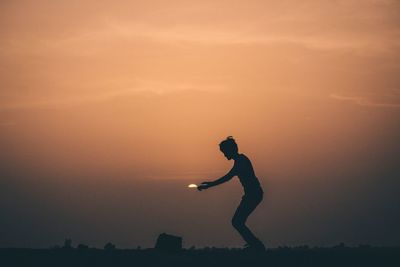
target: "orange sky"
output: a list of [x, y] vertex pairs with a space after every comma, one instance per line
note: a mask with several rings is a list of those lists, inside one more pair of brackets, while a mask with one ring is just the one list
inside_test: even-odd
[[[218, 150], [218, 143], [229, 134], [235, 137], [241, 150], [252, 159], [257, 174], [268, 189], [268, 184], [277, 184], [277, 190], [295, 185], [302, 185], [293, 192], [309, 191], [317, 195], [328, 190], [324, 185], [339, 189], [345, 184], [352, 184], [357, 192], [347, 191], [340, 197], [345, 200], [361, 194], [360, 205], [375, 200], [365, 194], [384, 178], [382, 185], [397, 189], [399, 141], [400, 125], [400, 2], [394, 0], [300, 1], [110, 1], [16, 1], [0, 2], [0, 176], [13, 192], [20, 192], [25, 185], [55, 183], [73, 183], [85, 194], [86, 183], [98, 182], [105, 188], [111, 184], [133, 186], [144, 178], [163, 182], [173, 178], [184, 184], [217, 178], [232, 166]], [[284, 199], [272, 199], [260, 214], [276, 217], [283, 205], [295, 200], [292, 194]], [[291, 237], [285, 240], [278, 232], [271, 243], [321, 242], [317, 240]], [[32, 238], [32, 245], [46, 244], [73, 232], [61, 230], [44, 241]], [[383, 232], [375, 238], [367, 237], [366, 242], [394, 243]], [[222, 245], [236, 244], [237, 240], [229, 240], [230, 232], [213, 242]], [[282, 218], [266, 223], [264, 238], [269, 239], [268, 230], [281, 223]], [[207, 244], [199, 237], [187, 230], [186, 234], [195, 244]], [[22, 242], [9, 237], [1, 246]], [[352, 242], [359, 242], [362, 238], [343, 235]], [[43, 192], [50, 200], [53, 188]], [[292, 210], [288, 209], [283, 218], [290, 218]], [[120, 241], [127, 246], [139, 241]], [[150, 242], [144, 235], [141, 239], [145, 245]], [[159, 231], [155, 225], [148, 234]], [[176, 196], [177, 201], [190, 201]], [[87, 237], [87, 242], [100, 242]], [[305, 196], [309, 202], [316, 198]], [[205, 195], [201, 201], [210, 201]]]

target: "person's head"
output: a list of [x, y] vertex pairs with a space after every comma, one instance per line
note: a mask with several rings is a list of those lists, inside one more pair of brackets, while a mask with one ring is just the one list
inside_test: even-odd
[[233, 159], [238, 153], [238, 147], [235, 141], [232, 136], [229, 136], [219, 144], [221, 152], [223, 153], [225, 157], [229, 160]]

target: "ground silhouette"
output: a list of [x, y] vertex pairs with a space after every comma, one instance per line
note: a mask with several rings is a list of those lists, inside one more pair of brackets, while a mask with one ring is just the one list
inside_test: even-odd
[[237, 249], [220, 248], [184, 249], [173, 252], [166, 252], [155, 249], [102, 249], [82, 247], [78, 248], [27, 249], [19, 248], [0, 248], [0, 265], [17, 267], [22, 266], [58, 266], [62, 267], [77, 266], [192, 266], [267, 266], [338, 266], [342, 267], [351, 266], [367, 266], [382, 267], [391, 266], [396, 267], [400, 266], [400, 247], [373, 247], [369, 246], [349, 247], [341, 245], [329, 248], [310, 248], [306, 246], [292, 248], [288, 247], [283, 247], [272, 249], [268, 249], [264, 252], [254, 252]]

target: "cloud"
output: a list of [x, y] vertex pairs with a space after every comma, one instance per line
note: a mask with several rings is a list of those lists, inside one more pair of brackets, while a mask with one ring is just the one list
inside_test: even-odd
[[288, 31], [284, 29], [280, 30], [272, 28], [267, 31], [263, 29], [263, 24], [251, 23], [237, 27], [233, 25], [215, 28], [205, 25], [178, 25], [172, 26], [156, 25], [134, 22], [123, 22], [114, 21], [101, 28], [83, 32], [74, 33], [69, 36], [40, 38], [31, 37], [5, 40], [3, 51], [18, 53], [22, 52], [41, 53], [48, 53], [49, 49], [64, 50], [71, 54], [90, 55], [96, 52], [96, 44], [100, 47], [111, 40], [114, 42], [139, 41], [145, 40], [150, 42], [177, 45], [193, 44], [204, 45], [257, 45], [280, 44], [285, 43], [299, 45], [310, 49], [321, 50], [336, 50], [353, 51], [359, 54], [378, 53], [386, 53], [396, 51], [400, 48], [400, 39], [397, 38], [399, 30], [392, 30], [364, 33], [357, 33], [349, 30], [340, 32], [336, 31], [330, 32], [325, 32], [318, 29], [313, 30], [309, 33], [305, 33], [301, 30]]
[[362, 106], [374, 107], [391, 108], [400, 108], [400, 103], [388, 103], [376, 102], [368, 100], [366, 97], [356, 96], [345, 96], [334, 94], [330, 94], [329, 97], [336, 100], [343, 101], [347, 101]]
[[[311, 49], [328, 50], [349, 50], [359, 53], [367, 54], [371, 52], [377, 53], [397, 51], [400, 47], [398, 20], [398, 1], [371, 1], [307, 1], [293, 8], [294, 1], [283, 1], [279, 4], [260, 1], [238, 5], [210, 3], [184, 4], [171, 3], [158, 5], [137, 16], [125, 12], [132, 9], [140, 11], [141, 4], [117, 5], [108, 6], [109, 10], [104, 10], [107, 14], [107, 20], [99, 15], [89, 13], [80, 18], [80, 23], [67, 23], [75, 13], [65, 12], [63, 20], [54, 21], [54, 17], [36, 10], [44, 20], [50, 22], [44, 27], [36, 27], [32, 29], [25, 22], [0, 29], [0, 39], [3, 35], [2, 46], [4, 51], [43, 51], [47, 53], [49, 49], [64, 49], [70, 53], [89, 54], [94, 52], [96, 46], [101, 47], [110, 42], [122, 42], [144, 40], [155, 42], [179, 44], [186, 43], [213, 45], [288, 43], [302, 45]], [[53, 32], [54, 28], [64, 29], [62, 34]], [[123, 8], [116, 13], [115, 7]], [[82, 28], [81, 23], [87, 26]], [[33, 17], [33, 22], [38, 19]], [[15, 23], [10, 17], [11, 22]]]
[[123, 96], [129, 97], [146, 95], [155, 97], [175, 92], [186, 91], [191, 91], [214, 92], [225, 90], [224, 85], [214, 84], [201, 84], [179, 83], [168, 82], [148, 80], [140, 79], [136, 79], [136, 85], [131, 88], [103, 91], [89, 94], [88, 93], [77, 95], [64, 96], [44, 98], [42, 97], [34, 98], [27, 101], [19, 101], [3, 103], [0, 103], [0, 111], [42, 108], [68, 108], [83, 105], [89, 103], [103, 102], [110, 101]]

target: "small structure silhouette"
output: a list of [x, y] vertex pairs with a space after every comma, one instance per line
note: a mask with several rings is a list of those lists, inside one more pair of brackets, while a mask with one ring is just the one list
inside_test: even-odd
[[163, 251], [166, 251], [170, 252], [174, 251], [178, 251], [182, 249], [182, 237], [172, 235], [164, 233], [163, 233], [158, 236], [155, 246], [155, 249]]
[[70, 239], [65, 239], [64, 244], [65, 245], [61, 248], [66, 249], [72, 249], [72, 240]]

